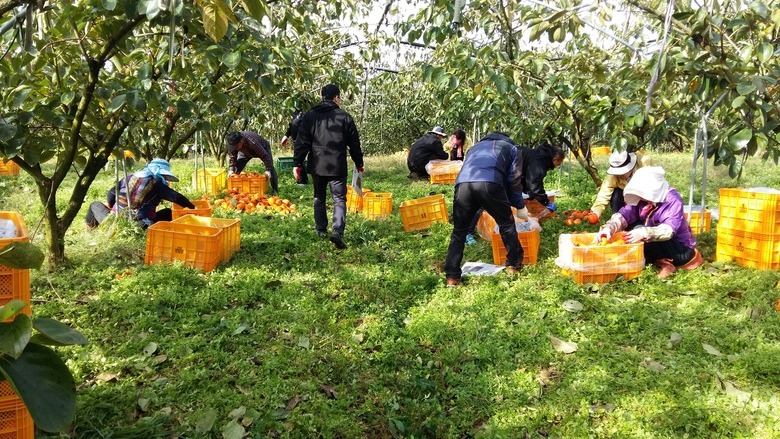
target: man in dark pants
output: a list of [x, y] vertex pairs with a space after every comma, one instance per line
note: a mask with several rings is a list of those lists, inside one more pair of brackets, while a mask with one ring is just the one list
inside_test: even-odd
[[[284, 137], [281, 142], [281, 146], [286, 146], [287, 142], [292, 139], [293, 145], [293, 150], [297, 138], [300, 125], [302, 119], [303, 113], [300, 109], [296, 109], [294, 113], [290, 124], [289, 125]], [[304, 186], [308, 184], [308, 175], [304, 168], [301, 168], [301, 172], [300, 179], [296, 182], [300, 186]]]
[[538, 201], [543, 206], [551, 212], [555, 212], [558, 206], [548, 198], [545, 190], [543, 181], [548, 172], [556, 168], [561, 165], [565, 157], [563, 150], [560, 147], [551, 145], [546, 142], [542, 142], [537, 148], [531, 148], [522, 146], [518, 146], [518, 151], [521, 156], [523, 161], [522, 180], [522, 185], [530, 199]]
[[347, 149], [359, 173], [364, 171], [363, 155], [358, 132], [353, 119], [350, 114], [339, 107], [341, 101], [339, 88], [333, 84], [328, 84], [321, 89], [322, 102], [314, 107], [303, 116], [295, 145], [293, 162], [295, 179], [299, 179], [304, 161], [308, 155], [308, 170], [312, 177], [314, 189], [314, 213], [315, 225], [318, 235], [323, 238], [327, 236], [328, 223], [325, 198], [328, 185], [334, 205], [332, 229], [330, 240], [339, 250], [347, 247], [343, 239], [345, 227], [346, 207]]
[[266, 168], [265, 175], [274, 193], [278, 193], [278, 176], [273, 163], [273, 158], [269, 142], [258, 134], [253, 132], [243, 131], [239, 132], [232, 132], [227, 135], [229, 166], [229, 175], [236, 174], [240, 174], [244, 169], [251, 158], [260, 158]]
[[445, 160], [449, 158], [448, 153], [444, 151], [442, 142], [441, 140], [446, 136], [442, 127], [436, 126], [430, 131], [415, 141], [411, 148], [407, 161], [407, 166], [410, 172], [407, 178], [428, 178], [429, 175], [425, 167], [430, 161], [436, 159]]
[[479, 209], [484, 208], [495, 220], [498, 225], [502, 240], [507, 250], [507, 273], [514, 274], [521, 270], [524, 252], [519, 242], [511, 207], [517, 208], [516, 218], [528, 220], [528, 212], [523, 200], [521, 179], [523, 166], [522, 159], [512, 139], [503, 133], [494, 132], [486, 136], [469, 150], [455, 184], [453, 215], [453, 228], [444, 269], [446, 274], [446, 285], [449, 287], [461, 284], [461, 265], [467, 232], [470, 223]]

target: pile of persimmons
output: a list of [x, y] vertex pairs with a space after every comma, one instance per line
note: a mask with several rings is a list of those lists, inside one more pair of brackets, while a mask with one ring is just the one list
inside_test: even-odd
[[273, 196], [269, 197], [260, 193], [255, 193], [241, 192], [236, 189], [231, 189], [221, 198], [217, 197], [211, 200], [209, 195], [204, 195], [203, 199], [210, 200], [215, 207], [219, 207], [223, 209], [241, 211], [247, 213], [259, 212], [264, 213], [278, 213], [286, 215], [296, 212], [296, 205], [292, 203], [287, 199], [282, 199], [277, 196]]
[[569, 226], [577, 225], [585, 223], [586, 224], [598, 224], [600, 220], [598, 216], [590, 210], [586, 210], [582, 211], [576, 209], [572, 210], [562, 212], [562, 214], [566, 219], [563, 221], [564, 225]]

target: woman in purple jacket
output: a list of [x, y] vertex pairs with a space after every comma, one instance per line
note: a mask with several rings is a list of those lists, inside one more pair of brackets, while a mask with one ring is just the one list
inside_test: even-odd
[[667, 278], [678, 269], [691, 270], [702, 265], [702, 257], [699, 251], [695, 248], [696, 242], [683, 210], [683, 201], [680, 195], [665, 179], [665, 171], [662, 167], [650, 166], [638, 169], [624, 189], [625, 206], [612, 216], [599, 232], [597, 239], [608, 238], [619, 231], [628, 230], [623, 236], [627, 243], [644, 242], [644, 254], [646, 262], [655, 264], [659, 269], [658, 277]]

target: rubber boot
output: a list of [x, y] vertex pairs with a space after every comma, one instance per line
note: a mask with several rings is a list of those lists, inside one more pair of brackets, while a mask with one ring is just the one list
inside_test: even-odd
[[677, 268], [683, 270], [692, 270], [699, 267], [703, 264], [703, 259], [701, 254], [698, 249], [694, 249], [694, 255], [691, 260], [687, 262], [683, 265]]
[[672, 274], [676, 272], [676, 267], [675, 267], [671, 258], [663, 258], [655, 261], [655, 265], [659, 268], [658, 277], [663, 278], [669, 278]]

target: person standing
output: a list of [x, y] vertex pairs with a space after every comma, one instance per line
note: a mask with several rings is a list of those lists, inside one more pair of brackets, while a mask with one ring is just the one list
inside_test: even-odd
[[524, 203], [521, 183], [522, 179], [523, 159], [511, 138], [506, 133], [494, 132], [486, 136], [471, 148], [456, 179], [453, 212], [453, 227], [444, 268], [446, 275], [446, 285], [450, 287], [459, 285], [462, 281], [461, 263], [469, 225], [478, 210], [483, 207], [496, 221], [503, 242], [507, 251], [507, 273], [514, 274], [521, 270], [524, 251], [519, 241], [511, 207], [515, 207], [517, 211], [515, 217], [522, 220], [528, 220], [528, 211]]
[[240, 174], [252, 158], [259, 158], [263, 163], [266, 169], [265, 174], [274, 193], [278, 193], [278, 176], [273, 163], [273, 158], [269, 142], [258, 134], [253, 132], [245, 131], [239, 132], [232, 132], [227, 135], [229, 166], [229, 176], [235, 174]]
[[407, 166], [410, 172], [407, 178], [428, 178], [429, 175], [425, 168], [429, 161], [436, 159], [445, 160], [449, 157], [448, 153], [444, 151], [442, 140], [446, 135], [442, 127], [437, 126], [415, 141], [412, 146], [407, 161]]
[[[522, 157], [523, 168], [522, 173], [522, 186], [526, 192], [530, 199], [538, 201], [543, 206], [551, 212], [555, 212], [558, 206], [548, 198], [544, 186], [544, 179], [549, 171], [554, 169], [561, 165], [565, 157], [563, 150], [559, 147], [553, 146], [546, 142], [542, 142], [537, 148], [531, 148], [523, 146], [518, 146], [518, 151]], [[541, 217], [545, 216], [540, 214]]]
[[317, 233], [322, 238], [327, 237], [328, 222], [325, 197], [328, 186], [334, 206], [330, 241], [339, 249], [348, 248], [343, 238], [345, 229], [347, 181], [348, 170], [347, 165], [347, 151], [359, 173], [364, 172], [363, 154], [358, 131], [351, 115], [339, 107], [341, 101], [339, 88], [334, 84], [328, 84], [321, 88], [322, 102], [314, 107], [303, 116], [295, 145], [293, 163], [293, 171], [296, 181], [302, 175], [304, 160], [308, 157], [308, 171], [312, 176], [314, 191], [314, 216]]
[[449, 151], [449, 159], [452, 161], [463, 161], [467, 151], [472, 145], [471, 140], [466, 136], [466, 132], [461, 129], [456, 129], [450, 137], [443, 147], [445, 151]]
[[632, 152], [623, 151], [611, 154], [609, 161], [610, 166], [606, 172], [607, 174], [601, 186], [591, 210], [594, 214], [595, 213], [600, 219], [608, 204], [610, 206], [613, 213], [617, 212], [625, 205], [624, 194], [624, 189], [634, 173], [637, 169], [648, 166], [652, 166], [652, 159], [648, 156]]
[[[288, 141], [292, 140], [294, 151], [295, 145], [294, 147], [297, 138], [300, 125], [302, 119], [303, 113], [300, 109], [296, 109], [284, 137], [281, 142], [281, 146], [286, 146]], [[300, 186], [304, 186], [308, 184], [308, 175], [304, 168], [301, 168], [301, 174], [300, 179], [296, 182]]]

